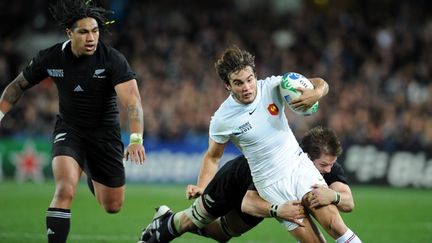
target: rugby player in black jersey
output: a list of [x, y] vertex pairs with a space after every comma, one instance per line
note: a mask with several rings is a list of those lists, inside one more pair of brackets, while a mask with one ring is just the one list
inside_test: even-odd
[[[189, 185], [186, 192], [188, 198], [197, 198], [191, 207], [175, 214], [166, 206], [159, 206], [152, 222], [144, 230], [138, 242], [168, 242], [186, 232], [191, 232], [215, 239], [220, 242], [225, 242], [251, 229], [263, 220], [263, 217], [275, 217], [291, 221], [304, 226], [298, 219], [303, 217], [304, 210], [299, 201], [291, 201], [281, 205], [272, 205], [260, 197], [254, 189], [247, 160], [244, 156], [239, 156], [222, 166], [208, 185], [204, 190], [194, 185]], [[340, 211], [350, 212], [354, 206], [351, 190], [347, 184], [347, 179], [341, 166], [335, 161], [342, 152], [341, 145], [336, 135], [332, 130], [318, 126], [307, 132], [300, 144], [304, 152], [307, 153], [323, 176], [330, 188], [315, 186], [310, 197], [311, 207], [317, 207], [334, 203]], [[299, 231], [298, 239], [305, 239], [301, 242], [325, 242], [324, 237], [314, 225], [310, 227], [302, 227], [302, 229], [313, 229], [315, 232]]]
[[[52, 167], [55, 183], [55, 192], [46, 214], [46, 221], [48, 242], [66, 242], [70, 226], [71, 206], [80, 177], [84, 170], [89, 180], [89, 184], [99, 204], [109, 213], [118, 213], [124, 201], [125, 179], [123, 157], [141, 165], [145, 159], [145, 150], [142, 144], [143, 124], [143, 114], [140, 95], [134, 73], [123, 55], [111, 47], [99, 41], [99, 35], [106, 29], [108, 21], [107, 14], [111, 12], [95, 5], [93, 1], [79, 0], [61, 0], [50, 8], [51, 14], [66, 31], [68, 40], [40, 51], [16, 78], [5, 88], [0, 99], [0, 120], [19, 100], [24, 91], [50, 77], [57, 86], [59, 99], [59, 111], [53, 134]], [[116, 97], [127, 109], [130, 132], [130, 142], [125, 152], [121, 140]]]

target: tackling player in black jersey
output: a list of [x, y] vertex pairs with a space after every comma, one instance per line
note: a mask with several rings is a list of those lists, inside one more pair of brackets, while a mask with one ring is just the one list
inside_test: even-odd
[[[58, 89], [59, 103], [59, 111], [53, 135], [52, 168], [56, 186], [54, 195], [46, 214], [48, 242], [66, 242], [70, 226], [70, 209], [81, 174], [84, 171], [89, 179], [89, 184], [101, 206], [109, 213], [116, 213], [121, 209], [124, 199], [125, 177], [123, 157], [141, 165], [145, 159], [145, 150], [142, 144], [143, 124], [143, 114], [140, 95], [134, 73], [123, 55], [111, 47], [99, 41], [99, 36], [109, 22], [106, 17], [109, 11], [95, 5], [92, 1], [78, 0], [61, 0], [50, 8], [52, 15], [66, 31], [69, 40], [40, 51], [16, 78], [5, 88], [0, 99], [0, 120], [19, 100], [24, 91], [48, 78], [53, 79]], [[116, 97], [127, 109], [131, 135], [129, 144], [125, 152], [121, 140]]]
[[[244, 156], [239, 156], [222, 166], [204, 190], [194, 185], [189, 185], [185, 195], [190, 198], [198, 197], [190, 208], [174, 214], [168, 207], [164, 206], [159, 207], [151, 224], [143, 231], [139, 242], [168, 242], [186, 232], [191, 232], [215, 239], [220, 242], [226, 242], [232, 237], [238, 236], [254, 227], [266, 217], [274, 217], [288, 220], [303, 225], [298, 219], [303, 216], [304, 210], [299, 201], [292, 201], [279, 205], [272, 205], [260, 197], [254, 188], [247, 160]], [[330, 188], [316, 186], [311, 194], [311, 207], [318, 207], [334, 203], [340, 211], [350, 212], [354, 206], [351, 190], [347, 184], [347, 179], [342, 168], [336, 161], [337, 157], [343, 152], [338, 139], [334, 132], [328, 128], [316, 127], [306, 133], [300, 144], [304, 152], [307, 153], [323, 176]], [[307, 242], [323, 242], [324, 238], [315, 226], [301, 228], [316, 230], [313, 232], [299, 231], [298, 238], [303, 239]], [[311, 233], [315, 237], [310, 237]]]

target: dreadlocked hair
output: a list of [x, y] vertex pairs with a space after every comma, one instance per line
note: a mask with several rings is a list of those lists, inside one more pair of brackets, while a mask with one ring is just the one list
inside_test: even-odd
[[115, 21], [111, 21], [105, 16], [108, 14], [112, 14], [115, 12], [96, 6], [93, 0], [59, 0], [54, 4], [50, 6], [49, 10], [53, 17], [59, 24], [62, 28], [67, 29], [72, 29], [74, 25], [78, 20], [89, 17], [95, 19], [101, 32], [106, 30], [107, 25], [111, 24]]

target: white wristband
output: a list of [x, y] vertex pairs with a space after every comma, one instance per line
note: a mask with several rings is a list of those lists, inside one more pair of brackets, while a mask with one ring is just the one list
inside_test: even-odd
[[130, 144], [142, 144], [143, 142], [142, 134], [138, 133], [132, 133], [130, 136]]
[[0, 122], [4, 116], [4, 114], [1, 110], [0, 113]]

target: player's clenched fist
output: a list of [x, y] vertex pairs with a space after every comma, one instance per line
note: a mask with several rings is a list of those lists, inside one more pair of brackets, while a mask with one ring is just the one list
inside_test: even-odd
[[203, 189], [202, 188], [195, 185], [187, 185], [186, 192], [186, 198], [190, 200], [198, 197], [203, 193]]

